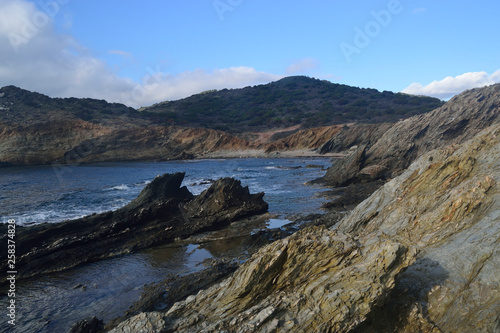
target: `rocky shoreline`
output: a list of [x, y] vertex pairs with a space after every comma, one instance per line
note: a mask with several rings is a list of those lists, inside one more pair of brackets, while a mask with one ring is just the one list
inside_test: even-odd
[[[345, 153], [347, 157], [335, 161], [322, 178], [314, 181], [331, 187], [329, 213], [311, 216], [278, 229], [249, 233], [243, 245], [245, 254], [237, 260], [215, 260], [202, 272], [180, 277], [166, 277], [164, 281], [144, 287], [142, 296], [125, 315], [107, 323], [93, 317], [75, 324], [71, 332], [358, 332], [500, 332], [500, 284], [498, 279], [500, 263], [500, 84], [465, 92], [429, 114], [417, 116], [393, 125], [382, 132], [369, 125], [358, 139], [360, 128], [345, 128], [323, 148], [331, 153]], [[199, 243], [241, 236], [251, 230], [250, 226], [268, 211], [262, 194], [252, 194], [236, 180], [229, 178], [219, 180], [199, 196], [194, 196], [181, 184], [184, 174], [161, 175], [147, 186], [136, 199], [122, 209], [52, 226], [46, 224], [18, 230], [20, 263], [35, 276], [169, 242]]]
[[[235, 221], [268, 212], [268, 205], [263, 199], [264, 193], [250, 194], [247, 187], [242, 187], [240, 182], [231, 178], [220, 179], [198, 196], [193, 196], [186, 187], [180, 187], [184, 177], [183, 173], [160, 175], [146, 186], [137, 198], [119, 210], [88, 216], [80, 219], [54, 224], [46, 223], [28, 227], [18, 227], [16, 236], [18, 279], [26, 278], [63, 270], [94, 261], [134, 252], [157, 245], [172, 242], [201, 232], [220, 229]], [[6, 246], [7, 238], [3, 236], [0, 243]], [[6, 261], [0, 267], [6, 270]]]
[[462, 145], [435, 150], [423, 155], [402, 174], [383, 186], [333, 227], [309, 227], [263, 247], [229, 277], [174, 304], [166, 310], [141, 313], [121, 323], [109, 332], [145, 331], [150, 332], [330, 332], [495, 332], [500, 328], [498, 272], [500, 256], [500, 231], [497, 183], [500, 179], [500, 124], [486, 130], [474, 139]]

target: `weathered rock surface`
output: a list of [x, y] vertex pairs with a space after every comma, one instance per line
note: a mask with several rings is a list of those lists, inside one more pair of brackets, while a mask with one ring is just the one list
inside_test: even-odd
[[[237, 219], [266, 212], [269, 206], [262, 199], [264, 193], [250, 194], [248, 188], [243, 188], [238, 180], [227, 178], [217, 181], [207, 190], [195, 198], [186, 187], [180, 187], [184, 177], [182, 173], [160, 175], [144, 188], [139, 196], [123, 208], [113, 211], [56, 224], [42, 224], [30, 227], [17, 227], [16, 244], [18, 279], [66, 269], [84, 263], [118, 255], [173, 241], [177, 238], [184, 238], [200, 232], [222, 228]], [[1, 244], [6, 243], [6, 235], [1, 238]], [[6, 262], [1, 267], [5, 268]]]
[[472, 140], [460, 146], [456, 145], [436, 150], [422, 156], [401, 175], [385, 185], [357, 207], [335, 229], [359, 238], [384, 236], [407, 246], [416, 246], [420, 251], [417, 261], [399, 276], [389, 304], [373, 313], [373, 317], [359, 332], [385, 332], [395, 330], [399, 332], [497, 332], [500, 327], [500, 193], [498, 185], [500, 178], [500, 124], [486, 130]]
[[[388, 239], [369, 239], [357, 241], [348, 235], [320, 227], [311, 227], [264, 247], [236, 271], [233, 276], [219, 284], [177, 303], [165, 313], [155, 312], [157, 331], [188, 332], [275, 332], [347, 332], [362, 322], [375, 304], [382, 304], [385, 297], [393, 286], [395, 276], [411, 263], [416, 252]], [[142, 317], [135, 316], [117, 326], [112, 332], [125, 332], [129, 327], [142, 328], [137, 326]]]
[[334, 161], [333, 165], [329, 168], [324, 176], [311, 182], [312, 183], [326, 182], [330, 186], [337, 187], [341, 187], [349, 185], [354, 182], [357, 176], [360, 172], [363, 167], [365, 157], [366, 149], [367, 145], [362, 145], [353, 150], [350, 155], [342, 159]]
[[[360, 163], [362, 168], [348, 180], [352, 183], [365, 181], [365, 176], [378, 179], [390, 179], [400, 174], [417, 158], [430, 150], [452, 144], [460, 144], [472, 138], [482, 130], [498, 122], [500, 118], [500, 83], [488, 87], [469, 90], [453, 98], [443, 106], [427, 114], [415, 116], [392, 125], [389, 129], [386, 124], [370, 125], [375, 128], [367, 128], [363, 133], [359, 133], [363, 128], [357, 128], [347, 129], [332, 139], [321, 148], [321, 152], [337, 152], [350, 148], [349, 143], [358, 145], [362, 143], [368, 145], [363, 159]], [[337, 165], [333, 165], [327, 174], [336, 174]], [[329, 184], [329, 176], [322, 179], [328, 185], [335, 186], [335, 181]]]
[[340, 153], [345, 151], [354, 146], [366, 145], [369, 147], [378, 141], [384, 134], [388, 130], [395, 124], [391, 123], [382, 123], [380, 124], [358, 124], [349, 126], [345, 125], [338, 134], [332, 137], [320, 147], [318, 149], [319, 152], [323, 154], [330, 153]]

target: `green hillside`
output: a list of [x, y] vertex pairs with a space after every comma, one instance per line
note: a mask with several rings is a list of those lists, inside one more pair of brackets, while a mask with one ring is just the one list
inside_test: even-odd
[[442, 105], [442, 100], [429, 97], [413, 96], [401, 93], [383, 92], [373, 89], [363, 89], [302, 76], [293, 76], [272, 83], [239, 89], [228, 89], [207, 91], [184, 99], [159, 103], [140, 110], [142, 114], [157, 123], [219, 129], [231, 132], [239, 132], [261, 130], [272, 128], [282, 128], [301, 124], [304, 128], [353, 122], [366, 123], [394, 122], [414, 115], [428, 112]]

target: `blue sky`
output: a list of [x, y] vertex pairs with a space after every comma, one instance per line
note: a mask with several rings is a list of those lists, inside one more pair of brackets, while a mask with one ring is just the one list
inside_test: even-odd
[[0, 86], [11, 84], [53, 96], [64, 97], [72, 96], [101, 98], [138, 107], [165, 100], [176, 99], [209, 89], [233, 88], [269, 82], [291, 75], [306, 75], [348, 85], [434, 96], [445, 99], [469, 88], [500, 82], [500, 44], [497, 37], [500, 30], [500, 2], [491, 0], [471, 2], [414, 0], [331, 1], [195, 0], [107, 1], [87, 0], [0, 0]]

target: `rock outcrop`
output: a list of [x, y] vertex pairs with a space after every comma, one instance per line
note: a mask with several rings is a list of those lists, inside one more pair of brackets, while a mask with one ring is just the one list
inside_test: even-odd
[[142, 313], [118, 325], [112, 332], [123, 332], [151, 328], [150, 332], [375, 332], [497, 332], [500, 327], [500, 286], [498, 278], [500, 263], [500, 193], [498, 185], [500, 178], [500, 125], [494, 125], [465, 143], [435, 150], [423, 155], [402, 174], [383, 186], [331, 229], [310, 227], [264, 247], [227, 279], [174, 305], [165, 312]]
[[[231, 178], [227, 178], [216, 181], [212, 186], [197, 197], [193, 196], [186, 187], [180, 187], [184, 177], [183, 173], [160, 175], [146, 186], [139, 196], [126, 206], [115, 211], [89, 216], [80, 219], [54, 224], [46, 223], [29, 227], [17, 227], [16, 240], [18, 279], [66, 269], [85, 263], [139, 250], [156, 245], [170, 242], [178, 238], [184, 238], [203, 231], [219, 229], [238, 219], [267, 212], [268, 206], [263, 200], [263, 193], [250, 194], [247, 187], [242, 187], [240, 182]], [[6, 246], [6, 236], [0, 240]], [[5, 268], [6, 262], [1, 267]]]
[[319, 227], [311, 227], [263, 248], [237, 270], [232, 277], [173, 306], [165, 313], [156, 312], [136, 315], [119, 325], [110, 332], [126, 332], [129, 328], [144, 329], [144, 316], [150, 318], [147, 325], [155, 328], [151, 332], [221, 332], [347, 332], [363, 321], [374, 305], [381, 304], [394, 285], [394, 277], [412, 262], [415, 250], [406, 248], [388, 239], [381, 241], [377, 239], [356, 240], [345, 234]]
[[389, 304], [374, 312], [373, 317], [360, 332], [383, 332], [396, 330], [400, 332], [498, 332], [500, 321], [500, 282], [499, 278], [500, 256], [500, 193], [498, 185], [500, 178], [500, 125], [496, 125], [463, 145], [455, 145], [433, 151], [422, 156], [401, 175], [385, 185], [355, 209], [335, 229], [360, 238], [385, 236], [404, 245], [414, 245], [421, 251], [415, 263], [399, 277]]
[[[362, 167], [359, 172], [351, 177], [350, 182], [354, 183], [364, 181], [366, 173], [372, 178], [389, 179], [401, 174], [413, 161], [423, 154], [433, 149], [452, 144], [460, 144], [470, 139], [489, 126], [498, 123], [500, 116], [500, 83], [488, 87], [469, 90], [453, 98], [443, 106], [427, 114], [415, 116], [392, 125], [388, 129], [386, 124], [376, 125], [362, 134], [355, 127], [346, 130], [338, 136], [333, 138], [320, 149], [322, 153], [333, 152], [350, 148], [349, 143], [358, 145], [362, 143], [368, 145], [364, 158], [361, 162]], [[335, 165], [328, 172], [332, 174], [336, 172]], [[329, 186], [328, 177], [323, 179]]]

